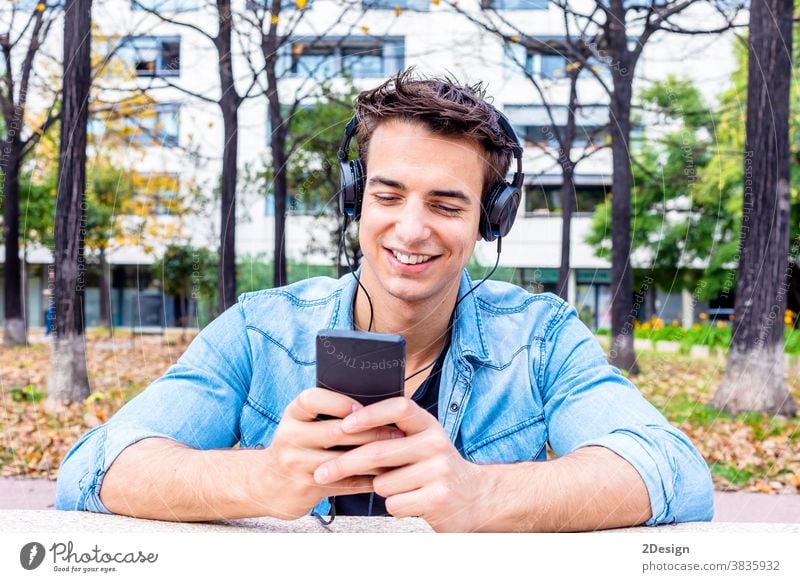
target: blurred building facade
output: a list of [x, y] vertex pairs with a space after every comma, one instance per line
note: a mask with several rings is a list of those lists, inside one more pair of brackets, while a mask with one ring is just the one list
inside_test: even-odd
[[[472, 0], [463, 3], [464, 17], [442, 2], [426, 0], [295, 0], [284, 2], [277, 26], [290, 39], [279, 53], [279, 94], [286, 103], [305, 93], [312, 102], [320, 80], [344, 87], [350, 78], [358, 89], [372, 88], [396, 71], [412, 65], [423, 74], [449, 73], [466, 82], [484, 81], [496, 107], [505, 112], [525, 142], [525, 193], [513, 231], [504, 241], [500, 265], [513, 269], [512, 282], [536, 292], [556, 290], [561, 243], [561, 174], [546, 108], [527, 75], [538, 79], [558, 125], [566, 123], [569, 89], [564, 52], [558, 45], [566, 37], [562, 13], [545, 0]], [[215, 199], [222, 158], [223, 126], [216, 100], [220, 96], [216, 48], [206, 35], [217, 34], [215, 3], [202, 0], [98, 0], [93, 11], [98, 37], [95, 50], [117, 51], [117, 58], [128, 65], [127, 85], [144, 89], [157, 101], [156, 115], [133, 121], [129, 147], [117, 152], [120, 162], [154, 179], [172, 176], [175, 185], [162, 191], [143, 190], [155, 221], [180, 223], [180, 239], [198, 246], [218, 247], [219, 209]], [[607, 96], [592, 74], [583, 73], [577, 85], [582, 107], [578, 114], [574, 158], [591, 153], [576, 166], [576, 201], [572, 222], [569, 298], [590, 328], [609, 327], [611, 296], [610, 266], [584, 241], [596, 205], [608, 197], [611, 189], [611, 154], [605, 133], [597, 130], [608, 122]], [[692, 78], [712, 96], [734, 67], [730, 38], [662, 37], [648, 46], [638, 67], [635, 88], [673, 72]], [[111, 249], [107, 256], [112, 282], [112, 324], [134, 326], [137, 296], [155, 287], [148, 268], [163, 247], [163, 240]], [[236, 255], [272, 257], [274, 219], [268, 185], [239, 180]], [[332, 218], [290, 203], [286, 247], [288, 257], [298, 262], [325, 264], [332, 260], [325, 247]], [[264, 95], [245, 99], [239, 111], [239, 176], [262, 169], [269, 158], [270, 129]], [[233, 64], [239, 93], [244, 95], [251, 86], [252, 72], [262, 66], [258, 34], [244, 34], [242, 14], [271, 5], [271, 0], [232, 0], [235, 26]], [[25, 284], [30, 327], [44, 325], [48, 265], [53, 259], [47, 248], [26, 248]], [[708, 310], [685, 293], [656, 291], [648, 307], [665, 320], [693, 321], [697, 312]], [[505, 34], [521, 29], [537, 43], [506, 43], [479, 25], [494, 13], [509, 22]], [[194, 211], [181, 218], [170, 215], [168, 199], [179, 194], [172, 189], [197, 191]], [[96, 324], [99, 313], [99, 271], [87, 277], [86, 324]], [[495, 264], [495, 244], [480, 242], [474, 257], [482, 266]], [[105, 119], [100, 115], [89, 124], [98, 148], [104, 148]], [[164, 302], [166, 325], [176, 324], [172, 297]], [[713, 78], [703, 64], [717, 62]], [[57, 35], [50, 38], [55, 48], [61, 43]]]

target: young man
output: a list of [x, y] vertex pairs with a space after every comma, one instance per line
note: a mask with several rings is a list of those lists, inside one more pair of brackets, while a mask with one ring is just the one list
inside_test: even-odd
[[[339, 513], [422, 516], [438, 531], [563, 531], [710, 519], [713, 511], [711, 480], [706, 464], [684, 434], [671, 426], [606, 359], [602, 350], [571, 307], [551, 294], [532, 295], [515, 286], [488, 281], [476, 288], [464, 269], [481, 234], [487, 196], [506, 177], [516, 145], [479, 89], [440, 79], [422, 80], [404, 72], [356, 100], [356, 135], [365, 172], [359, 234], [363, 258], [359, 289], [353, 277], [312, 279], [282, 288], [249, 293], [202, 331], [176, 364], [105, 424], [86, 433], [67, 455], [58, 477], [58, 508], [108, 512], [168, 520], [197, 520], [265, 516], [293, 519], [315, 510], [327, 515], [332, 498]], [[369, 329], [404, 335], [407, 347], [405, 395], [365, 407], [338, 393], [315, 387], [315, 333], [322, 328]], [[544, 463], [546, 442], [559, 457]], [[339, 445], [359, 445], [348, 451], [333, 449]], [[316, 420], [319, 414], [334, 416], [334, 420]]]

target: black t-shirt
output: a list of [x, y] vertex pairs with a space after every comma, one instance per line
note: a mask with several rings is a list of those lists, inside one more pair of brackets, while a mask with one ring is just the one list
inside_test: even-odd
[[[385, 505], [385, 498], [374, 493], [359, 494], [339, 496], [333, 499], [337, 515], [388, 516]], [[443, 363], [450, 345], [450, 340], [448, 336], [447, 343], [436, 361], [430, 374], [414, 394], [411, 399], [435, 417], [438, 418], [438, 402], [440, 382], [440, 376]]]

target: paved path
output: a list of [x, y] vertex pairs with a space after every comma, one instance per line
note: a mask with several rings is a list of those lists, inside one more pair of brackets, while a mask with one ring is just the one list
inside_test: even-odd
[[[800, 523], [800, 495], [775, 495], [752, 493], [728, 492], [715, 492], [715, 521], [724, 522], [780, 523]], [[2, 478], [0, 482], [0, 509], [54, 509], [55, 482], [47, 480], [33, 480]]]

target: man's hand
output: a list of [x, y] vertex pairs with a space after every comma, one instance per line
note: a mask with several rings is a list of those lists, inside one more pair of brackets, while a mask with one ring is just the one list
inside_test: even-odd
[[[306, 515], [323, 497], [373, 492], [373, 477], [368, 470], [334, 479], [323, 484], [314, 481], [313, 474], [322, 463], [337, 459], [346, 453], [329, 449], [336, 446], [365, 444], [404, 436], [396, 429], [381, 425], [342, 431], [342, 418], [363, 407], [353, 399], [329, 390], [318, 388], [310, 388], [300, 393], [287, 407], [270, 445], [265, 451], [268, 459], [266, 466], [274, 486], [268, 494], [275, 497], [268, 503], [279, 510], [283, 519], [293, 519]], [[322, 414], [337, 417], [331, 420], [315, 420]]]
[[385, 497], [387, 512], [396, 517], [418, 516], [423, 518], [437, 531], [470, 531], [479, 527], [481, 518], [478, 511], [483, 493], [480, 466], [469, 462], [462, 458], [436, 419], [410, 399], [400, 397], [388, 399], [353, 411], [342, 420], [337, 429], [354, 436], [393, 423], [407, 436], [400, 438], [371, 442], [333, 458], [327, 459], [316, 470], [314, 478], [318, 484], [335, 484], [386, 468], [393, 468], [374, 477], [372, 484], [376, 493]]

